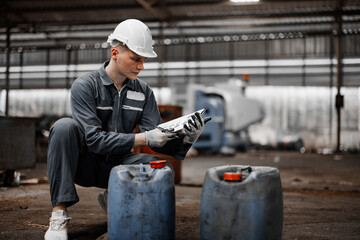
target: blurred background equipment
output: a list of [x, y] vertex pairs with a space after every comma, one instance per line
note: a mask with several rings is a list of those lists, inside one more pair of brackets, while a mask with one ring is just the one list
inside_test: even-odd
[[251, 145], [251, 141], [247, 131], [249, 126], [259, 122], [265, 118], [264, 111], [262, 104], [258, 101], [244, 96], [244, 87], [242, 81], [232, 79], [225, 83], [214, 84], [214, 87], [208, 87], [201, 85], [190, 84], [187, 91], [188, 95], [188, 109], [199, 109], [203, 108], [207, 109], [203, 117], [211, 116], [212, 120], [207, 125], [199, 139], [193, 146], [197, 150], [215, 153], [220, 153], [226, 155], [231, 155], [235, 154], [237, 150], [248, 150]]
[[0, 117], [0, 172], [4, 185], [11, 186], [19, 185], [20, 181], [20, 174], [16, 170], [27, 168], [32, 168], [36, 165], [35, 144], [35, 124], [38, 119], [32, 118], [4, 117]]

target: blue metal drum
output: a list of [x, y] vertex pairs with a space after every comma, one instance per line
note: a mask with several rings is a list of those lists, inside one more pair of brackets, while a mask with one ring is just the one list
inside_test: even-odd
[[202, 192], [200, 211], [200, 233], [201, 239], [213, 240], [222, 239], [234, 240], [245, 239], [282, 239], [283, 213], [283, 198], [281, 181], [278, 169], [270, 167], [255, 167], [236, 165], [227, 165], [208, 169], [204, 181]]
[[110, 174], [108, 192], [108, 236], [109, 240], [118, 239], [124, 240], [129, 239], [135, 240], [139, 239], [175, 239], [175, 199], [174, 176], [172, 170], [167, 166], [160, 168], [152, 168], [149, 164], [139, 165], [121, 165], [113, 168]]

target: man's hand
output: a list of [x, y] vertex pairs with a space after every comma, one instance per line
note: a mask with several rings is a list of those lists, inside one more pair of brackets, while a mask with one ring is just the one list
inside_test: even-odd
[[190, 117], [192, 118], [188, 120], [188, 124], [184, 124], [183, 132], [186, 134], [184, 139], [187, 143], [191, 144], [195, 142], [201, 134], [204, 129], [204, 120], [201, 115], [200, 113], [196, 112], [195, 114]]
[[150, 147], [158, 147], [156, 148], [163, 147], [169, 140], [173, 140], [171, 139], [175, 138], [176, 134], [175, 132], [165, 131], [161, 131], [160, 129], [156, 128], [155, 129], [148, 131], [145, 132], [146, 138], [146, 145]]

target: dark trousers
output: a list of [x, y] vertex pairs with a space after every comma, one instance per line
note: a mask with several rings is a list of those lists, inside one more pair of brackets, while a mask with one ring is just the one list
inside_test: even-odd
[[101, 155], [89, 152], [86, 147], [84, 136], [78, 123], [74, 120], [70, 118], [62, 118], [56, 122], [50, 130], [48, 153], [48, 173], [50, 188], [51, 199], [53, 208], [63, 202], [67, 206], [71, 206], [79, 201], [76, 189], [75, 184], [86, 187], [97, 187], [106, 189], [108, 185], [108, 181], [111, 169], [115, 166], [119, 165], [132, 164], [148, 163], [155, 160], [159, 160], [159, 158], [148, 154], [136, 154], [130, 153], [117, 159], [107, 159], [106, 155]]

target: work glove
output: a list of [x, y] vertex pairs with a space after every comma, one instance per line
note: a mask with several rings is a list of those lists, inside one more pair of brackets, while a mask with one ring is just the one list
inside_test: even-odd
[[184, 124], [183, 131], [185, 133], [185, 137], [184, 138], [187, 143], [191, 144], [195, 142], [199, 137], [204, 129], [204, 120], [201, 115], [200, 113], [196, 112], [195, 114], [191, 116], [191, 119], [189, 119], [187, 124]]
[[176, 135], [176, 132], [166, 131], [155, 128], [155, 129], [148, 131], [145, 132], [146, 141], [146, 145], [150, 147], [155, 147], [159, 148], [164, 146], [168, 141], [173, 139]]

